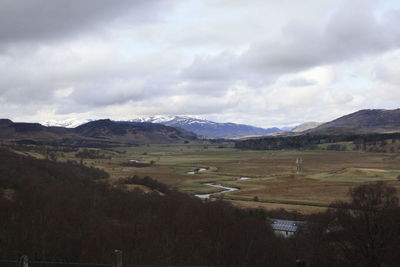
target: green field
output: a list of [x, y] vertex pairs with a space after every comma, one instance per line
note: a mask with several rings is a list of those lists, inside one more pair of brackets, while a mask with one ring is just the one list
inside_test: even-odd
[[[105, 149], [99, 149], [99, 153], [112, 159], [83, 159], [84, 164], [97, 167], [105, 170], [111, 174], [110, 182], [126, 177], [135, 175], [142, 176], [149, 176], [189, 194], [214, 193], [213, 197], [225, 198], [242, 207], [251, 207], [272, 208], [281, 207], [307, 213], [326, 207], [332, 202], [338, 200], [346, 200], [348, 190], [359, 183], [377, 181], [384, 181], [400, 189], [400, 154], [392, 154], [364, 152], [310, 151], [251, 151], [234, 149], [231, 143], [217, 144], [210, 144], [205, 142], [201, 144], [163, 145], [154, 145]], [[217, 194], [221, 190], [203, 184], [211, 182], [241, 189], [236, 191], [223, 194]], [[58, 160], [80, 160], [75, 157], [76, 151], [66, 153], [58, 153]], [[154, 163], [145, 167], [122, 166], [130, 160], [137, 160], [143, 163]], [[208, 170], [196, 174], [186, 174], [196, 168], [204, 168]], [[297, 173], [296, 159], [301, 161], [301, 171]], [[247, 180], [239, 180], [240, 176], [252, 178]]]

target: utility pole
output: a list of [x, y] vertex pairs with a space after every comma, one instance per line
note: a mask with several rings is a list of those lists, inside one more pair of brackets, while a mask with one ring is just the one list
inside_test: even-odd
[[20, 258], [19, 262], [18, 267], [28, 267], [29, 265], [29, 260], [28, 256], [24, 255]]
[[301, 170], [302, 170], [302, 166], [303, 160], [302, 158], [296, 158], [296, 173], [297, 175], [300, 174]]
[[122, 255], [122, 251], [118, 250], [114, 250], [112, 254], [113, 254], [113, 256], [112, 267], [123, 267]]

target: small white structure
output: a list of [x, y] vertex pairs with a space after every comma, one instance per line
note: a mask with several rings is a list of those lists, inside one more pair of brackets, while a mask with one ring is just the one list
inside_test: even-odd
[[301, 227], [305, 225], [305, 221], [294, 221], [288, 220], [274, 219], [270, 219], [271, 223], [271, 226], [276, 235], [284, 237], [290, 237], [292, 236], [299, 231]]
[[129, 160], [129, 162], [134, 163], [139, 163], [141, 161], [137, 160]]
[[196, 168], [192, 171], [187, 172], [187, 174], [198, 174], [202, 172], [208, 170], [205, 168]]

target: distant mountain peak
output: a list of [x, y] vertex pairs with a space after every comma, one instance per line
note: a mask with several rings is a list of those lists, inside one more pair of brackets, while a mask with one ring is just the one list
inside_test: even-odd
[[209, 121], [205, 119], [199, 117], [193, 116], [151, 116], [149, 117], [142, 117], [131, 120], [129, 121], [134, 122], [142, 122], [159, 123], [163, 124], [171, 121], [187, 123], [209, 123], [213, 124], [216, 122]]
[[151, 117], [144, 117], [131, 120], [131, 122], [147, 122], [164, 124], [165, 125], [184, 129], [195, 133], [200, 136], [215, 138], [228, 138], [268, 134], [278, 132], [281, 130], [277, 128], [272, 128], [266, 129], [243, 124], [229, 123], [221, 123], [215, 122], [198, 117], [184, 116], [153, 116]]
[[70, 118], [71, 119], [59, 120], [49, 120], [41, 122], [42, 125], [49, 127], [57, 127], [74, 128], [81, 125], [91, 121], [93, 120], [86, 119], [82, 119]]

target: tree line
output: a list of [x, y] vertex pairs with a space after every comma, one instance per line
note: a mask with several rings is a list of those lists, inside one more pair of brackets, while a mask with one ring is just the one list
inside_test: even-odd
[[386, 134], [374, 133], [369, 134], [338, 134], [334, 135], [322, 134], [315, 135], [311, 134], [298, 135], [296, 136], [253, 138], [241, 141], [235, 142], [235, 148], [243, 149], [266, 150], [299, 149], [297, 150], [318, 149], [323, 144], [329, 144], [325, 147], [330, 150], [344, 150], [348, 149], [346, 146], [335, 143], [348, 142], [353, 144], [352, 149], [362, 151], [385, 152], [392, 153], [400, 151], [400, 133], [390, 133]]

